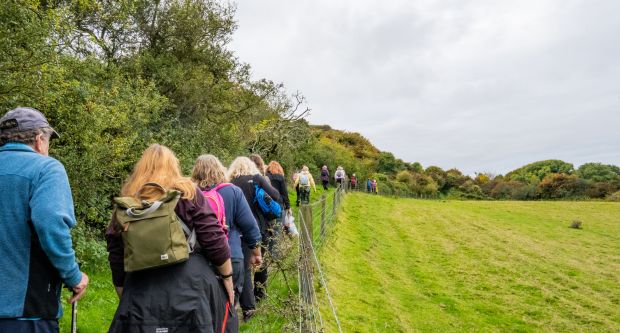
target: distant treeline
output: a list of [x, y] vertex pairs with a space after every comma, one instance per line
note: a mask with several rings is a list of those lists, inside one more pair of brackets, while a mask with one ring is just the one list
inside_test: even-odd
[[380, 152], [367, 140], [358, 134], [338, 131], [325, 126], [314, 126], [315, 135], [319, 138], [317, 148], [323, 151], [316, 160], [326, 161], [327, 165], [343, 165], [349, 175], [353, 173], [361, 180], [360, 185], [364, 186], [364, 180], [368, 177], [378, 179], [380, 193], [384, 193], [405, 196], [437, 198], [521, 200], [560, 200], [605, 199], [620, 201], [620, 170], [619, 166], [597, 163], [586, 163], [577, 168], [572, 164], [558, 160], [546, 160], [529, 164], [503, 175], [497, 175], [486, 173], [479, 173], [473, 178], [464, 174], [457, 169], [444, 170], [436, 166], [423, 167], [419, 162], [407, 163], [387, 152]]

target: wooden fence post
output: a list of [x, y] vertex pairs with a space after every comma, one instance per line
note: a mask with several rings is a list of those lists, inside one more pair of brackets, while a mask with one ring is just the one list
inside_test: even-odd
[[302, 279], [300, 289], [303, 295], [304, 300], [308, 303], [312, 302], [313, 275], [312, 256], [313, 236], [312, 207], [306, 204], [302, 204], [299, 209], [300, 219], [300, 233], [302, 249], [300, 256], [302, 274], [306, 277], [306, 279]]

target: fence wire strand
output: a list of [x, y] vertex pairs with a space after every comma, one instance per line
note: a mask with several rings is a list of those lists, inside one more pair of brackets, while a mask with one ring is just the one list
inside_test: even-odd
[[[325, 323], [320, 308], [314, 285], [314, 265], [317, 269], [319, 278], [324, 288], [335, 323], [338, 328], [338, 332], [342, 333], [342, 329], [337, 314], [327, 283], [327, 280], [319, 262], [315, 247], [322, 245], [326, 237], [328, 226], [332, 226], [337, 214], [336, 213], [339, 204], [342, 200], [344, 191], [339, 189], [334, 192], [333, 196], [323, 196], [320, 200], [309, 205], [311, 209], [311, 221], [306, 221], [301, 209], [298, 213], [302, 238], [299, 243], [300, 249], [300, 255], [298, 273], [300, 285], [299, 291], [300, 295], [300, 311], [299, 328], [301, 333], [304, 327], [311, 332], [323, 332], [325, 328]], [[319, 227], [317, 237], [314, 237], [317, 228], [308, 229], [308, 224], [311, 222], [313, 226], [318, 222]], [[313, 245], [313, 238], [317, 240]]]

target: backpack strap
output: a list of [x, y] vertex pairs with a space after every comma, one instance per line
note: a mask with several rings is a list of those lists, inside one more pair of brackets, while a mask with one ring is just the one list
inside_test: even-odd
[[134, 207], [128, 208], [126, 211], [127, 215], [128, 215], [132, 217], [138, 217], [146, 215], [151, 213], [155, 211], [161, 206], [162, 202], [160, 201], [155, 201], [151, 206], [146, 209], [139, 211]]
[[216, 191], [220, 189], [225, 187], [232, 186], [232, 184], [230, 183], [221, 183], [219, 184], [213, 188], [213, 190], [217, 190]]
[[187, 237], [188, 246], [188, 250], [190, 254], [194, 252], [195, 248], [196, 240], [196, 233], [194, 228], [190, 231], [189, 227], [185, 224], [183, 220], [179, 218], [178, 220], [180, 221], [183, 230]]

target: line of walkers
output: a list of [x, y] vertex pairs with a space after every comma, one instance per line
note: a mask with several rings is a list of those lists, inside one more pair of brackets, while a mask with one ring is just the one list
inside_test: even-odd
[[[266, 252], [275, 252], [275, 241], [284, 222], [282, 208], [286, 217], [291, 212], [283, 169], [273, 160], [266, 168], [260, 156], [237, 157], [226, 170], [214, 155], [201, 155], [196, 161], [191, 178], [182, 176], [179, 162], [170, 148], [154, 143], [145, 150], [121, 189], [121, 196], [114, 199], [115, 207], [106, 235], [113, 283], [120, 298], [119, 304], [110, 327], [109, 332], [238, 332], [238, 322], [235, 305], [239, 302], [246, 320], [254, 314], [257, 301], [265, 297], [267, 270], [262, 263]], [[0, 283], [6, 287], [0, 298], [0, 332], [59, 332], [58, 319], [62, 314], [60, 299], [62, 284], [74, 291], [68, 302], [73, 303], [84, 295], [90, 279], [79, 269], [72, 245], [70, 229], [76, 226], [72, 195], [66, 172], [62, 164], [48, 155], [50, 139], [59, 137], [42, 113], [32, 108], [17, 108], [0, 117]]]
[[[190, 179], [181, 175], [178, 161], [171, 150], [163, 146], [155, 144], [146, 149], [121, 191], [121, 195], [133, 199], [134, 205], [125, 205], [117, 198], [117, 206], [106, 235], [113, 280], [121, 299], [109, 332], [155, 331], [165, 329], [180, 329], [192, 332], [235, 332], [239, 329], [235, 306], [240, 304], [245, 321], [254, 315], [257, 302], [264, 298], [268, 272], [262, 260], [268, 251], [273, 257], [283, 221], [282, 206], [286, 214], [290, 214], [290, 206], [282, 166], [273, 160], [266, 168], [259, 155], [236, 158], [227, 170], [214, 155], [201, 155], [196, 161]], [[165, 197], [170, 197], [169, 188], [180, 192], [180, 198], [172, 209], [186, 227], [185, 237], [191, 240], [194, 236], [197, 242], [189, 245], [189, 257], [184, 263], [147, 269], [128, 270], [127, 251], [133, 251], [141, 244], [128, 244], [127, 236], [132, 228], [137, 232], [137, 223], [126, 225], [128, 209], [137, 208], [134, 220], [143, 218], [143, 213]]]
[[[293, 176], [293, 180], [297, 195], [296, 205], [298, 206], [302, 203], [305, 204], [309, 203], [310, 188], [312, 187], [316, 190], [315, 182], [307, 166], [303, 165], [301, 170], [294, 173]], [[353, 190], [358, 190], [358, 178], [354, 172], [349, 178], [342, 166], [338, 166], [334, 175], [334, 180], [337, 188]], [[319, 178], [324, 190], [328, 190], [330, 181], [330, 174], [327, 166], [323, 165], [320, 170]], [[377, 180], [368, 178], [366, 184], [366, 192], [377, 194], [378, 193]]]

